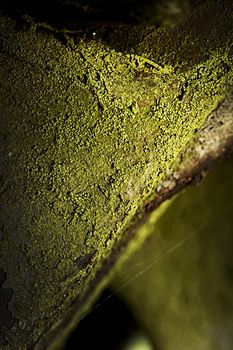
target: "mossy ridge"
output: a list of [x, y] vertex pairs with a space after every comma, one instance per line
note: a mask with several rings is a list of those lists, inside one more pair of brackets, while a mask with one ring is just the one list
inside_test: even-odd
[[[24, 306], [29, 295], [25, 284], [24, 291], [19, 291], [20, 286], [14, 286], [18, 294], [13, 300], [11, 308], [19, 311], [13, 316], [26, 319], [20, 330], [25, 336], [12, 329], [12, 343], [16, 337], [27, 343], [27, 335], [31, 330], [31, 324], [36, 323], [38, 334], [43, 333], [43, 319], [49, 316], [52, 323], [78, 293], [83, 293], [103, 261], [111, 252], [112, 245], [125, 231], [135, 214], [155, 189], [176, 157], [203, 122], [209, 113], [225, 95], [231, 82], [232, 61], [224, 50], [218, 50], [206, 61], [184, 73], [176, 73], [171, 66], [161, 68], [153, 61], [149, 62], [142, 56], [117, 52], [98, 41], [81, 41], [74, 50], [62, 46], [59, 42], [41, 33], [11, 31], [3, 46], [8, 48], [8, 58], [12, 68], [8, 80], [4, 81], [7, 91], [11, 90], [11, 96], [6, 96], [11, 102], [15, 99], [8, 124], [14, 131], [8, 144], [9, 162], [12, 170], [10, 186], [15, 193], [14, 204], [6, 192], [3, 197], [6, 204], [18, 210], [21, 204], [22, 215], [18, 228], [18, 243], [21, 247], [25, 241], [23, 261], [29, 259], [31, 272], [34, 276], [33, 301], [33, 314]], [[78, 257], [93, 254], [91, 266], [78, 270], [75, 265]], [[23, 267], [20, 263], [16, 271], [21, 282], [27, 278]], [[3, 254], [3, 263], [9, 273], [15, 274], [7, 263], [7, 249]], [[227, 72], [220, 68], [225, 61], [230, 68]], [[207, 96], [209, 89], [216, 82], [214, 92]], [[6, 221], [5, 226], [14, 231], [14, 227]], [[18, 147], [17, 141], [21, 139], [21, 151]], [[13, 51], [17, 59], [9, 58]], [[14, 81], [20, 70], [22, 74]], [[69, 287], [69, 295], [64, 295]], [[7, 238], [3, 245], [7, 247]], [[21, 308], [16, 304], [21, 302]]]

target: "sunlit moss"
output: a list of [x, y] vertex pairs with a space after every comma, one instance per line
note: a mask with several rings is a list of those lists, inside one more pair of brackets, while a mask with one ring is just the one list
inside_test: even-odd
[[[58, 321], [75, 297], [84, 295], [91, 281], [112, 251], [114, 245], [125, 235], [134, 217], [151, 197], [180, 152], [184, 149], [210, 113], [227, 93], [232, 83], [232, 55], [227, 42], [220, 48], [208, 48], [208, 57], [202, 56], [197, 64], [191, 64], [189, 69], [177, 69], [178, 62], [161, 61], [161, 55], [151, 51], [151, 37], [146, 38], [139, 48], [140, 52], [119, 50], [99, 38], [73, 40], [75, 46], [64, 45], [51, 35], [36, 30], [15, 30], [14, 24], [10, 19], [2, 18], [1, 23], [2, 42], [1, 65], [1, 100], [6, 102], [3, 106], [3, 127], [0, 132], [3, 139], [7, 136], [7, 141], [1, 151], [7, 171], [3, 178], [8, 190], [1, 195], [5, 207], [2, 220], [6, 234], [1, 245], [1, 265], [9, 274], [9, 286], [15, 290], [10, 307], [15, 318], [24, 320], [7, 335], [12, 345], [18, 338], [24, 345], [34, 326], [34, 340], [49, 329], [44, 328], [44, 319], [50, 318], [49, 324]], [[9, 245], [11, 246], [14, 263], [9, 262]], [[32, 305], [28, 309], [28, 299]]]

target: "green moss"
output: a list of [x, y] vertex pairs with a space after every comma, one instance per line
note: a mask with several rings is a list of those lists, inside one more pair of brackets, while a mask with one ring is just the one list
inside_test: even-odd
[[[207, 58], [203, 56], [202, 60], [188, 69], [177, 69], [177, 63], [161, 61], [161, 54], [145, 50], [145, 40], [140, 47], [141, 52], [122, 52], [98, 39], [87, 40], [81, 39], [71, 48], [63, 45], [50, 35], [33, 31], [16, 31], [11, 20], [3, 18], [1, 22], [2, 44], [1, 63], [1, 101], [5, 101], [3, 119], [7, 126], [1, 130], [1, 137], [7, 137], [2, 158], [7, 165], [7, 173], [2, 177], [8, 184], [2, 198], [7, 213], [2, 220], [6, 232], [1, 247], [1, 265], [9, 275], [9, 286], [15, 290], [10, 307], [15, 318], [24, 320], [23, 329], [19, 324], [7, 334], [10, 345], [20, 339], [25, 345], [33, 327], [34, 341], [62, 316], [75, 297], [84, 295], [95, 275], [101, 269], [106, 258], [111, 254], [113, 247], [126, 233], [133, 219], [155, 192], [156, 188], [165, 177], [168, 170], [210, 113], [228, 92], [232, 83], [232, 54], [228, 45], [210, 50]], [[80, 267], [80, 257], [91, 257], [89, 263]], [[12, 249], [13, 263], [9, 263], [9, 248], [13, 241], [15, 245]], [[28, 274], [32, 280], [28, 284]], [[28, 309], [28, 299], [31, 305]]]

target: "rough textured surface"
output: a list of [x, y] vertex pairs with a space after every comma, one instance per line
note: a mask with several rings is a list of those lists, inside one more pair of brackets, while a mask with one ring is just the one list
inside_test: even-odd
[[[4, 306], [8, 321], [1, 323], [1, 343], [4, 349], [18, 349], [33, 348], [39, 339], [39, 348], [47, 348], [56, 336], [56, 326], [45, 341], [40, 337], [61, 321], [59, 330], [64, 329], [74, 316], [73, 309], [77, 311], [77, 317], [81, 315], [83, 306], [100, 286], [100, 282], [123, 251], [114, 252], [115, 256], [111, 263], [114, 249], [128, 234], [131, 223], [152, 199], [182, 150], [186, 148], [209, 114], [230, 91], [232, 83], [232, 20], [229, 16], [232, 5], [226, 7], [218, 3], [200, 9], [186, 24], [173, 30], [156, 30], [152, 27], [118, 27], [103, 38], [101, 31], [91, 38], [86, 38], [77, 34], [59, 32], [66, 44], [53, 37], [57, 34], [51, 27], [49, 33], [41, 30], [44, 25], [21, 28], [10, 17], [2, 16], [0, 22], [0, 78], [0, 118], [0, 168], [1, 224], [0, 267], [4, 278], [1, 289], [8, 292]], [[205, 22], [206, 26], [200, 29], [200, 21], [207, 11], [218, 11], [218, 16], [211, 16]]]
[[190, 188], [178, 195], [161, 218], [147, 227], [150, 235], [141, 248], [121, 268], [114, 282], [115, 291], [124, 299], [131, 308], [138, 321], [147, 332], [153, 342], [156, 349], [167, 350], [179, 349], [218, 350], [231, 350], [233, 346], [232, 326], [233, 322], [233, 261], [232, 254], [233, 238], [232, 234], [233, 224], [232, 209], [233, 181], [232, 177], [233, 157], [226, 160], [196, 188]]

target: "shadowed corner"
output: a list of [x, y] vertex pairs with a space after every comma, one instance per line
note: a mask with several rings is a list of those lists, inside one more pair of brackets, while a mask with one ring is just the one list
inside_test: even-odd
[[94, 349], [109, 350], [157, 350], [152, 347], [149, 337], [144, 332], [134, 318], [129, 309], [117, 296], [113, 294], [111, 290], [106, 289], [95, 304], [91, 312], [84, 318], [80, 322], [78, 326], [69, 337], [63, 350], [74, 350], [78, 348], [88, 350]]

